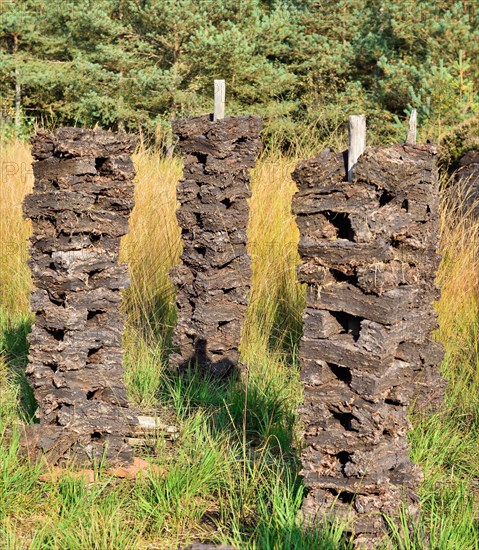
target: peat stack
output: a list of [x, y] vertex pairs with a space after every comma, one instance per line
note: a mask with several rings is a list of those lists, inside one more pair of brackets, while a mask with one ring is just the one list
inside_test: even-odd
[[334, 513], [348, 519], [357, 547], [370, 546], [380, 539], [386, 527], [382, 514], [398, 515], [404, 501], [413, 517], [419, 512], [417, 493], [420, 471], [409, 458], [406, 436], [410, 426], [407, 416], [408, 407], [418, 398], [440, 399], [443, 385], [438, 371], [443, 349], [430, 338], [437, 325], [432, 303], [440, 296], [434, 281], [438, 262], [438, 179], [436, 165], [436, 149], [430, 145], [396, 145], [390, 147], [368, 148], [358, 161], [353, 182], [345, 181], [345, 154], [334, 154], [328, 150], [298, 165], [293, 176], [299, 188], [292, 205], [301, 234], [299, 249], [302, 263], [298, 271], [300, 281], [307, 284], [307, 305], [304, 314], [304, 334], [300, 345], [301, 375], [304, 386], [304, 403], [300, 410], [304, 426], [303, 475], [309, 491], [303, 505], [304, 516], [310, 520], [324, 516], [334, 504]]
[[459, 161], [456, 173], [456, 180], [461, 181], [467, 186], [473, 188], [475, 194], [477, 195], [477, 189], [479, 186], [479, 150], [471, 150], [464, 154]]
[[38, 404], [39, 425], [30, 426], [27, 431], [27, 445], [30, 453], [44, 455], [52, 465], [70, 457], [82, 464], [107, 457], [111, 463], [132, 461], [132, 453], [124, 438], [125, 433], [138, 423], [136, 415], [128, 406], [123, 380], [122, 341], [124, 318], [120, 310], [121, 292], [129, 283], [126, 264], [118, 264], [120, 239], [128, 230], [128, 218], [134, 203], [133, 179], [135, 172], [130, 157], [136, 142], [131, 136], [98, 130], [63, 128], [52, 134], [42, 131], [32, 137], [35, 181], [33, 192], [24, 201], [24, 215], [31, 219], [33, 228], [29, 260], [35, 288], [31, 296], [31, 308], [36, 314], [36, 320], [29, 338], [30, 348], [27, 374]]
[[457, 170], [454, 175], [456, 186], [456, 194], [459, 198], [459, 206], [465, 215], [472, 213], [477, 217], [479, 214], [479, 207], [478, 203], [479, 197], [479, 150], [471, 150], [464, 154], [459, 161]]
[[249, 171], [254, 165], [261, 146], [260, 134], [262, 127], [261, 119], [253, 116], [231, 117], [213, 122], [210, 115], [173, 122], [173, 130], [178, 138], [178, 146], [184, 158], [183, 180], [178, 184], [177, 195], [180, 205], [176, 215], [182, 232], [183, 252], [181, 256], [182, 264], [170, 271], [177, 288], [178, 321], [174, 337], [174, 344], [178, 351], [172, 354], [170, 360], [172, 366], [181, 370], [193, 365], [213, 375], [225, 375], [238, 364], [241, 327], [245, 315], [251, 280], [250, 260], [246, 248], [249, 213], [250, 181]]

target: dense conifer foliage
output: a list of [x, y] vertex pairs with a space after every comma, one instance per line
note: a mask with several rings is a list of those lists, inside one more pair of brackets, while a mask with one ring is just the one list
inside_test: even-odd
[[469, 0], [304, 0], [194, 0], [13, 0], [0, 3], [0, 86], [2, 123], [18, 133], [27, 133], [36, 119], [51, 126], [70, 124], [141, 130], [161, 141], [168, 131], [170, 119], [211, 111], [213, 78], [224, 78], [227, 82], [227, 109], [230, 115], [251, 112], [267, 118], [267, 130], [286, 147], [311, 128], [322, 138], [336, 129], [349, 112], [365, 112], [378, 142], [404, 134], [402, 124], [410, 109], [417, 108], [424, 137], [439, 139], [455, 124], [479, 111], [479, 67], [474, 62], [479, 53], [479, 4]]

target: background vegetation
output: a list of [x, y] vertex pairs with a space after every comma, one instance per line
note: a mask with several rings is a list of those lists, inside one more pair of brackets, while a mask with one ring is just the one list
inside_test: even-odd
[[211, 111], [213, 78], [227, 79], [227, 113], [255, 112], [266, 118], [268, 131], [284, 149], [293, 146], [306, 130], [323, 140], [343, 126], [348, 114], [363, 112], [368, 115], [371, 139], [380, 142], [404, 137], [404, 120], [411, 108], [418, 108], [422, 138], [439, 139], [455, 125], [479, 111], [479, 5], [476, 0], [252, 0], [30, 0], [8, 0], [0, 3], [0, 87], [2, 124], [18, 134], [28, 133], [35, 120], [45, 125], [95, 125], [144, 132], [161, 143], [167, 134], [170, 119]]

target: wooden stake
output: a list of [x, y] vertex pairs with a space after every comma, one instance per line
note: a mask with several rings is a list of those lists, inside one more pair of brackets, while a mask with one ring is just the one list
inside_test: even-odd
[[222, 120], [225, 116], [225, 80], [214, 80], [214, 113], [213, 120]]
[[349, 149], [348, 147], [348, 181], [352, 181], [353, 177], [353, 170], [359, 158], [366, 148], [366, 119], [365, 115], [351, 115], [348, 119]]
[[166, 158], [170, 158], [173, 156], [174, 148], [173, 138], [173, 134], [171, 129], [170, 128], [167, 132], [165, 146], [165, 154]]
[[417, 136], [417, 110], [413, 109], [411, 112], [409, 120], [409, 128], [406, 140], [406, 144], [410, 145], [414, 145], [416, 144]]

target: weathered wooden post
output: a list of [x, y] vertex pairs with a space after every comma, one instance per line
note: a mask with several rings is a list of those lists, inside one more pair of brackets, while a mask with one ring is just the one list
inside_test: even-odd
[[364, 153], [366, 146], [366, 119], [365, 115], [351, 115], [348, 120], [348, 135], [349, 139], [348, 156], [348, 181], [352, 181], [354, 176], [353, 171], [360, 156]]
[[138, 425], [137, 415], [129, 407], [123, 382], [122, 343], [124, 317], [120, 310], [121, 290], [129, 285], [127, 265], [118, 263], [120, 239], [128, 230], [128, 217], [133, 207], [134, 197], [133, 179], [135, 172], [130, 156], [135, 146], [135, 139], [125, 134], [116, 134], [104, 131], [63, 128], [51, 134], [41, 130], [32, 138], [35, 180], [33, 193], [25, 198], [24, 211], [33, 226], [29, 261], [35, 287], [31, 297], [31, 308], [36, 314], [36, 320], [29, 338], [30, 348], [27, 374], [37, 400], [39, 424], [27, 427], [26, 442], [29, 452], [41, 454], [53, 465], [70, 458], [84, 464], [106, 459], [111, 463], [129, 463], [132, 459], [132, 451], [125, 437]]
[[226, 91], [225, 84], [225, 80], [214, 80], [214, 112], [213, 117], [214, 121], [222, 120], [225, 116], [225, 95]]
[[406, 434], [410, 427], [406, 412], [419, 393], [429, 398], [437, 387], [442, 387], [439, 370], [443, 349], [431, 339], [437, 318], [432, 305], [439, 295], [434, 280], [438, 262], [438, 182], [435, 147], [431, 145], [397, 145], [367, 149], [356, 162], [357, 146], [349, 157], [347, 178], [344, 171], [344, 155], [325, 151], [316, 157], [300, 163], [293, 174], [299, 188], [292, 205], [300, 231], [299, 251], [303, 263], [299, 268], [299, 280], [307, 285], [307, 305], [304, 314], [304, 332], [300, 346], [301, 376], [304, 386], [304, 403], [300, 410], [304, 427], [303, 474], [308, 493], [302, 506], [307, 521], [323, 520], [331, 511], [348, 521], [357, 547], [371, 547], [381, 539], [387, 526], [383, 515], [398, 516], [403, 505], [414, 518], [419, 510], [417, 491], [421, 471], [410, 460]]
[[178, 288], [177, 297], [178, 319], [174, 340], [178, 352], [171, 354], [170, 362], [173, 367], [183, 369], [196, 365], [210, 374], [223, 375], [238, 364], [241, 328], [245, 314], [251, 281], [250, 259], [246, 249], [247, 237], [246, 233], [249, 216], [250, 179], [249, 170], [253, 167], [261, 146], [260, 134], [262, 126], [261, 119], [251, 116], [223, 118], [224, 85], [218, 87], [216, 119], [210, 115], [173, 122], [173, 129], [178, 138], [178, 149], [182, 152], [184, 160], [183, 180], [178, 185], [177, 196], [180, 203], [177, 218], [182, 231], [183, 252], [181, 258], [183, 263], [172, 270], [172, 277]]
[[417, 140], [417, 111], [416, 109], [412, 109], [409, 120], [409, 125], [408, 132], [406, 140], [406, 144], [411, 145], [415, 145]]

